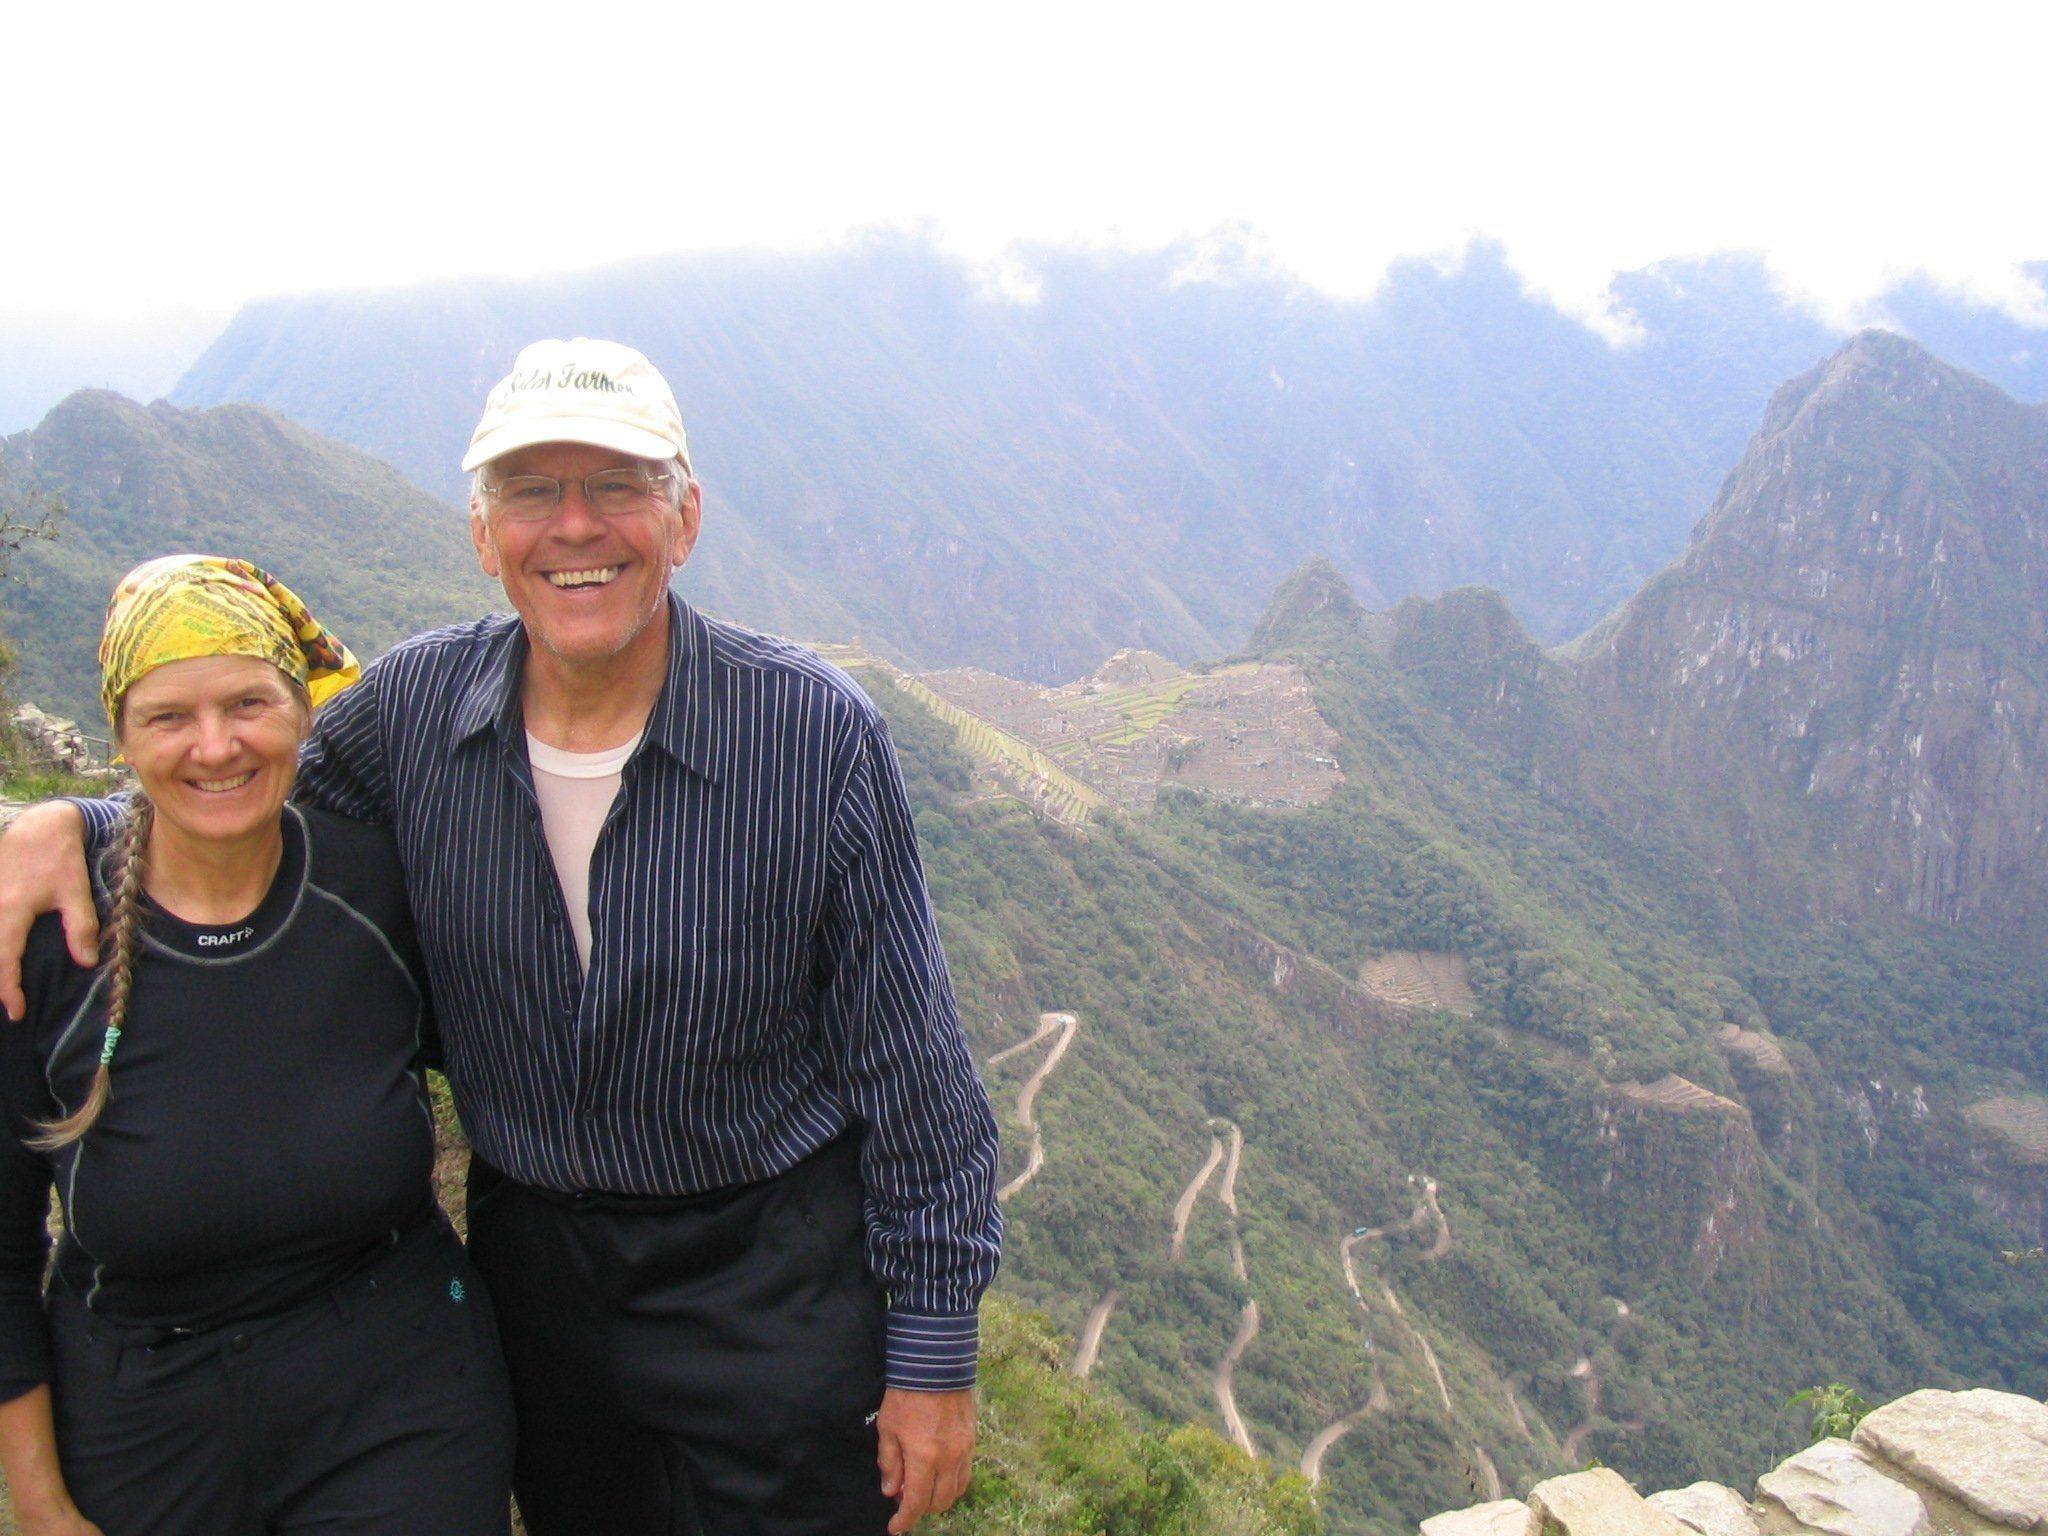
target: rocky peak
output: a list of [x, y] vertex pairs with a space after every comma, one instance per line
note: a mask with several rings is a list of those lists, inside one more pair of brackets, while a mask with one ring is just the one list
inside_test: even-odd
[[1345, 578], [1330, 560], [1320, 556], [1310, 559], [1291, 574], [1276, 591], [1253, 634], [1248, 648], [1257, 653], [1296, 639], [1311, 624], [1327, 614], [1345, 628], [1355, 627], [1365, 612]]
[[1511, 759], [1527, 762], [1549, 737], [1558, 668], [1531, 639], [1500, 593], [1490, 588], [1465, 586], [1431, 599], [1410, 598], [1387, 613], [1369, 616], [1369, 637], [1394, 666], [1469, 734]]
[[[1738, 869], [1795, 859], [1851, 869], [1853, 886], [1833, 894], [1839, 904], [1892, 904], [1943, 921], [1989, 911], [2010, 921], [2040, 908], [2039, 861], [2048, 821], [2048, 414], [2020, 404], [1896, 334], [1870, 331], [1776, 394], [1761, 429], [1680, 563], [1649, 584], [1583, 654], [1583, 675], [1622, 743], [1651, 758], [1678, 782], [1732, 799], [1741, 811], [1728, 825]], [[1788, 850], [1784, 829], [1794, 821], [1820, 827], [1824, 846]]]

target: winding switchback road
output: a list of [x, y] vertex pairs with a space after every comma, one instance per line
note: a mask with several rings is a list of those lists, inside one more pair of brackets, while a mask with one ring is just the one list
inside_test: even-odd
[[1177, 1261], [1183, 1256], [1187, 1226], [1194, 1206], [1207, 1182], [1224, 1160], [1224, 1147], [1221, 1139], [1213, 1137], [1205, 1161], [1176, 1201], [1169, 1254], [1170, 1260]]
[[989, 1059], [990, 1066], [1059, 1030], [1058, 1038], [1042, 1062], [1021, 1088], [1016, 1103], [1016, 1122], [1031, 1138], [1026, 1167], [1019, 1175], [998, 1191], [998, 1203], [1007, 1201], [1030, 1183], [1044, 1165], [1045, 1157], [1042, 1134], [1035, 1117], [1035, 1100], [1038, 1092], [1071, 1045], [1078, 1028], [1078, 1017], [1070, 1012], [1041, 1013], [1039, 1028], [1032, 1036]]
[[[1242, 1159], [1243, 1135], [1238, 1125], [1219, 1116], [1207, 1122], [1213, 1136], [1205, 1160], [1175, 1202], [1169, 1258], [1177, 1263], [1184, 1255], [1187, 1229], [1195, 1204], [1220, 1166], [1223, 1172], [1215, 1197], [1227, 1214], [1227, 1236], [1232, 1272], [1241, 1284], [1249, 1285], [1248, 1265], [1238, 1224], [1237, 1180]], [[1261, 1323], [1258, 1301], [1247, 1295], [1233, 1339], [1212, 1373], [1212, 1388], [1228, 1435], [1252, 1457], [1258, 1454], [1234, 1397], [1234, 1368], [1259, 1334]]]
[[1090, 1374], [1098, 1357], [1106, 1324], [1120, 1297], [1120, 1288], [1112, 1287], [1102, 1297], [1091, 1312], [1083, 1329], [1071, 1368], [1073, 1375], [1084, 1379]]
[[983, 1065], [991, 1068], [1035, 1045], [1060, 1028], [1063, 1015], [1054, 1011], [1040, 1014], [1039, 1026], [1034, 1033], [1022, 1040], [991, 1055]]
[[[1586, 1413], [1580, 1424], [1568, 1433], [1562, 1444], [1566, 1463], [1576, 1466], [1581, 1463], [1584, 1442], [1602, 1423], [1602, 1381], [1589, 1356], [1581, 1356], [1569, 1374], [1584, 1383], [1587, 1400]], [[1611, 1298], [1616, 1314], [1609, 1340], [1619, 1333], [1621, 1327], [1632, 1315], [1629, 1304], [1617, 1298]], [[1608, 1420], [1614, 1427], [1631, 1432], [1644, 1428], [1643, 1420], [1626, 1420]]]
[[[1439, 1203], [1437, 1180], [1425, 1177], [1420, 1181], [1422, 1194], [1409, 1216], [1398, 1223], [1359, 1229], [1339, 1242], [1340, 1263], [1348, 1289], [1361, 1314], [1366, 1333], [1367, 1350], [1371, 1350], [1370, 1309], [1360, 1285], [1353, 1252], [1357, 1246], [1393, 1233], [1417, 1229], [1434, 1219], [1438, 1232], [1421, 1257], [1432, 1262], [1442, 1258], [1453, 1246], [1449, 1225]], [[1369, 1414], [1383, 1410], [1389, 1401], [1377, 1360], [1373, 1364], [1373, 1389], [1367, 1405], [1326, 1425], [1311, 1441], [1301, 1460], [1302, 1475], [1312, 1484], [1320, 1483], [1322, 1462], [1330, 1448]], [[1430, 1341], [1409, 1319], [1390, 1283], [1381, 1279], [1381, 1292], [1388, 1306], [1415, 1339], [1447, 1413], [1453, 1409], [1445, 1378]], [[1499, 1487], [1499, 1478], [1481, 1447], [1473, 1446], [1480, 1470], [1492, 1487]]]
[[[1259, 1334], [1261, 1321], [1257, 1299], [1248, 1297], [1242, 1310], [1238, 1330], [1213, 1375], [1213, 1389], [1228, 1433], [1250, 1456], [1258, 1454], [1239, 1411], [1234, 1394], [1234, 1374], [1237, 1363]], [[1211, 1121], [1212, 1128], [1220, 1126], [1229, 1136], [1228, 1153], [1217, 1197], [1228, 1213], [1228, 1237], [1233, 1273], [1240, 1282], [1249, 1285], [1248, 1267], [1238, 1223], [1236, 1187], [1244, 1140], [1240, 1128], [1230, 1120]]]
[[1305, 1450], [1300, 1465], [1301, 1474], [1312, 1486], [1320, 1484], [1322, 1477], [1322, 1463], [1329, 1450], [1348, 1433], [1372, 1414], [1385, 1411], [1391, 1402], [1379, 1370], [1375, 1364], [1372, 1389], [1366, 1406], [1333, 1422], [1318, 1433]]
[[1234, 1394], [1234, 1369], [1242, 1355], [1257, 1338], [1260, 1328], [1260, 1314], [1257, 1299], [1248, 1299], [1243, 1309], [1237, 1332], [1216, 1371], [1213, 1385], [1225, 1426], [1231, 1437], [1247, 1454], [1256, 1457], [1258, 1453], [1238, 1409]]
[[1452, 1245], [1450, 1226], [1438, 1202], [1438, 1182], [1433, 1178], [1425, 1178], [1423, 1182], [1423, 1206], [1438, 1226], [1438, 1235], [1423, 1255], [1424, 1260], [1433, 1261], [1441, 1259], [1449, 1252]]

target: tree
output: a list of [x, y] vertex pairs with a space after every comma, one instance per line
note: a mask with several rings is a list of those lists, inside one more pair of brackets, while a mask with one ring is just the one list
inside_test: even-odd
[[62, 500], [42, 492], [32, 492], [25, 495], [10, 493], [6, 462], [0, 458], [0, 578], [18, 580], [13, 571], [15, 556], [30, 542], [53, 539], [63, 512]]
[[[6, 462], [0, 459], [0, 580], [20, 581], [14, 569], [16, 557], [31, 542], [53, 539], [64, 510], [60, 499], [40, 492], [23, 494], [10, 493]], [[4, 634], [0, 634], [0, 768], [14, 761], [16, 751], [6, 690], [6, 680], [15, 656]]]

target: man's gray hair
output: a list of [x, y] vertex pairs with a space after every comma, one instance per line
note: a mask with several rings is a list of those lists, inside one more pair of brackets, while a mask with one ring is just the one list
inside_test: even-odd
[[[667, 476], [668, 498], [672, 510], [679, 510], [687, 496], [688, 489], [694, 478], [686, 462], [680, 455], [662, 464], [661, 472]], [[483, 505], [487, 474], [495, 460], [480, 466], [472, 473], [470, 491], [470, 505], [473, 512], [480, 511]], [[653, 465], [661, 461], [639, 460], [641, 464]]]

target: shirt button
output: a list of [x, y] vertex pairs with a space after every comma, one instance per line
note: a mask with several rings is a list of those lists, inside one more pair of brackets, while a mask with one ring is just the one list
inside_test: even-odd
[[237, 1353], [246, 1352], [250, 1347], [250, 1340], [246, 1334], [238, 1334], [231, 1339], [230, 1348]]

